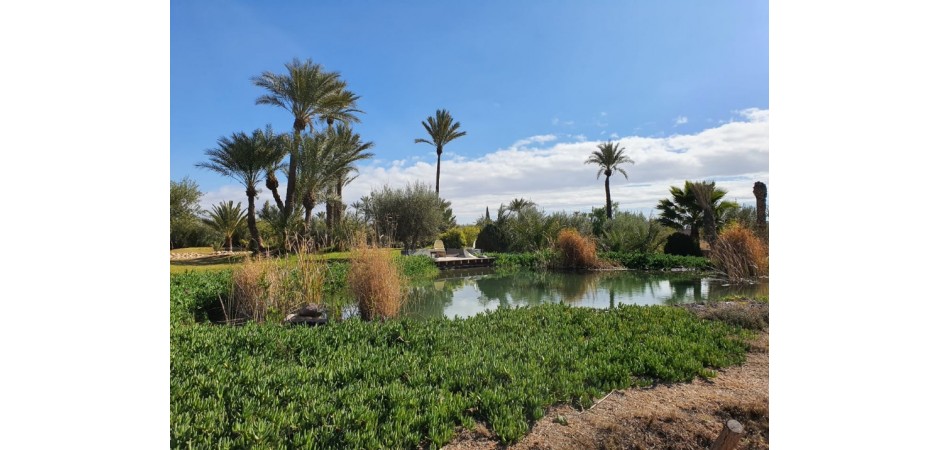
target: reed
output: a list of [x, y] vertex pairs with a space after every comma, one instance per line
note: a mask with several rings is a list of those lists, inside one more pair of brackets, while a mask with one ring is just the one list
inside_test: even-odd
[[383, 319], [397, 317], [402, 307], [404, 297], [403, 293], [401, 276], [397, 265], [390, 254], [385, 250], [380, 248], [360, 244], [352, 250], [350, 257], [350, 266], [348, 274], [348, 285], [353, 298], [357, 303], [360, 315], [365, 320]]
[[768, 275], [769, 269], [768, 247], [749, 229], [737, 223], [733, 223], [725, 227], [711, 248], [709, 258], [716, 270], [725, 274], [731, 282], [742, 282]]

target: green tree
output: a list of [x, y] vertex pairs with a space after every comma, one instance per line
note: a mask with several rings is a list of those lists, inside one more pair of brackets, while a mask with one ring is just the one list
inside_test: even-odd
[[198, 217], [202, 212], [199, 204], [202, 194], [196, 182], [187, 177], [177, 182], [171, 180], [170, 195], [170, 243], [171, 249], [186, 246], [190, 243], [188, 238], [193, 234], [193, 228], [198, 222]]
[[203, 219], [203, 222], [211, 228], [222, 234], [225, 239], [224, 245], [231, 251], [233, 250], [233, 237], [238, 231], [242, 227], [246, 224], [247, 213], [241, 209], [241, 205], [240, 201], [236, 206], [232, 201], [228, 201], [213, 205], [211, 210], [207, 212], [208, 217]]
[[[290, 63], [286, 64], [287, 74], [277, 74], [266, 71], [252, 80], [255, 85], [269, 92], [257, 98], [256, 104], [272, 105], [285, 109], [293, 115], [293, 137], [287, 171], [287, 184], [283, 206], [278, 202], [284, 217], [290, 217], [294, 211], [297, 194], [297, 175], [301, 149], [301, 134], [305, 128], [309, 128], [312, 134], [315, 131], [313, 125], [316, 120], [339, 120], [346, 123], [359, 121], [353, 113], [358, 111], [355, 107], [355, 101], [359, 98], [346, 90], [346, 83], [340, 79], [339, 73], [326, 71], [321, 65], [315, 64], [309, 59], [302, 62], [296, 58]], [[273, 173], [269, 166], [266, 174], [270, 177]], [[268, 181], [269, 190], [274, 183]], [[275, 195], [276, 200], [280, 197]]]
[[332, 201], [328, 203], [327, 214], [327, 221], [330, 228], [335, 227], [344, 213], [345, 208], [342, 201], [342, 189], [357, 177], [350, 175], [359, 171], [353, 164], [374, 157], [374, 153], [367, 152], [374, 147], [374, 143], [370, 141], [364, 142], [359, 134], [352, 131], [350, 127], [341, 124], [334, 129], [329, 129], [332, 133], [331, 139], [335, 154], [341, 164], [337, 169], [335, 175], [335, 189]]
[[599, 166], [597, 174], [597, 179], [603, 173], [605, 177], [606, 209], [608, 219], [612, 219], [612, 207], [609, 180], [614, 171], [622, 173], [627, 180], [628, 178], [627, 172], [619, 165], [626, 164], [632, 164], [635, 162], [625, 154], [625, 149], [619, 148], [619, 144], [614, 144], [610, 141], [598, 145], [598, 149], [593, 152], [585, 162], [585, 164], [595, 164]]
[[437, 169], [436, 176], [435, 193], [439, 194], [440, 164], [441, 156], [445, 145], [455, 139], [466, 135], [466, 131], [458, 131], [461, 122], [453, 122], [453, 119], [448, 111], [442, 109], [436, 111], [436, 118], [429, 116], [422, 124], [431, 138], [431, 140], [421, 138], [415, 139], [415, 143], [427, 143], [436, 147], [437, 157]]
[[220, 137], [216, 147], [205, 151], [209, 161], [196, 164], [197, 167], [204, 168], [234, 179], [241, 183], [246, 189], [248, 200], [247, 223], [251, 237], [250, 246], [252, 252], [256, 253], [260, 251], [262, 246], [255, 218], [255, 199], [258, 193], [258, 184], [268, 169], [283, 158], [283, 149], [277, 142], [280, 138], [272, 133], [270, 127], [265, 131], [255, 130], [250, 136], [243, 132], [234, 133], [229, 137]]
[[363, 211], [367, 220], [372, 223], [378, 237], [388, 236], [401, 243], [408, 249], [414, 249], [428, 244], [434, 240], [441, 231], [444, 222], [441, 199], [428, 186], [418, 182], [414, 182], [401, 189], [392, 189], [386, 184], [382, 189], [372, 192], [361, 200]]
[[[670, 187], [671, 198], [661, 199], [655, 208], [659, 211], [659, 223], [678, 230], [689, 229], [691, 238], [698, 244], [700, 237], [700, 230], [703, 225], [704, 218], [703, 211], [694, 194], [694, 183], [687, 180], [682, 188], [674, 186]], [[722, 200], [727, 193], [724, 189], [715, 186], [709, 197], [716, 228], [720, 229], [726, 222], [728, 215], [738, 208], [738, 203]]]

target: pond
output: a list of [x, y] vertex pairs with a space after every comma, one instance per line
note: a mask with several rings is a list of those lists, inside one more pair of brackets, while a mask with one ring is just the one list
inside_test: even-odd
[[605, 308], [620, 304], [656, 305], [688, 303], [720, 299], [731, 294], [752, 297], [769, 295], [769, 284], [767, 280], [752, 285], [729, 285], [726, 281], [705, 277], [700, 273], [624, 271], [577, 273], [555, 272], [532, 272], [496, 273], [489, 269], [472, 269], [442, 272], [435, 281], [411, 287], [403, 313], [412, 317], [468, 317], [494, 308], [553, 303], [564, 303], [574, 306]]

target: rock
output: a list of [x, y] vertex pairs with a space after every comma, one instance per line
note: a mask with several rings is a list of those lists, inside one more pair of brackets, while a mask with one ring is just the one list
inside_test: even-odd
[[300, 308], [293, 313], [289, 314], [283, 321], [284, 324], [315, 326], [324, 325], [328, 323], [328, 320], [326, 312], [320, 305], [313, 304], [309, 304]]

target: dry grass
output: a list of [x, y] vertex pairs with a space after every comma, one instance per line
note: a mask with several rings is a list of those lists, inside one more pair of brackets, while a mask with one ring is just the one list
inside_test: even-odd
[[359, 244], [350, 254], [350, 266], [348, 274], [348, 285], [353, 297], [357, 303], [360, 315], [365, 320], [396, 317], [400, 312], [403, 302], [404, 295], [401, 277], [397, 267], [390, 254], [386, 250]]
[[310, 304], [322, 304], [324, 286], [327, 270], [326, 263], [304, 245], [299, 245], [296, 257], [278, 259], [262, 256], [247, 259], [244, 263], [233, 267], [232, 284], [232, 292], [229, 305], [224, 305], [225, 315], [229, 321], [251, 320], [258, 322], [269, 320], [280, 321], [291, 311], [299, 307]]
[[571, 269], [591, 269], [600, 268], [604, 265], [597, 257], [596, 245], [592, 240], [583, 236], [577, 231], [571, 228], [567, 228], [560, 231], [555, 246], [556, 249], [559, 253], [559, 260], [558, 264], [560, 268]]
[[744, 281], [767, 275], [769, 270], [768, 248], [753, 232], [737, 223], [733, 223], [725, 228], [712, 247], [709, 253], [709, 257], [716, 269], [726, 275], [733, 282]]

